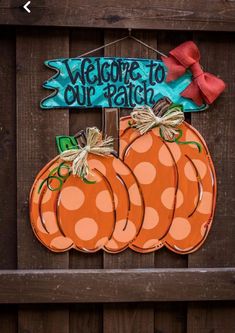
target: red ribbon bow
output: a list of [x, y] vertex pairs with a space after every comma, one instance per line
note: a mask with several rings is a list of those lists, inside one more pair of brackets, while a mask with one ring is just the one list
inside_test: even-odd
[[161, 57], [168, 70], [166, 81], [167, 82], [174, 80], [183, 75], [188, 68], [192, 72], [193, 80], [186, 88], [181, 94], [181, 96], [192, 99], [197, 105], [202, 105], [204, 100], [208, 104], [210, 104], [224, 91], [225, 87], [225, 82], [212, 74], [207, 72], [203, 72], [199, 62], [200, 58], [200, 53], [198, 48], [193, 41], [189, 41], [180, 45], [171, 51], [169, 57]]

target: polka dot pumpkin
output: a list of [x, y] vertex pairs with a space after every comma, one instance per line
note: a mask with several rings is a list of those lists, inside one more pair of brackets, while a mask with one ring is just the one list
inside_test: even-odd
[[[85, 182], [79, 177], [68, 173], [68, 167], [62, 167], [58, 172], [58, 167], [63, 163], [59, 156], [55, 158], [43, 168], [37, 176], [32, 187], [30, 197], [30, 218], [32, 227], [35, 234], [42, 244], [52, 251], [59, 252], [65, 251], [74, 248], [81, 251], [90, 252], [95, 252], [102, 248], [109, 252], [115, 253], [124, 250], [135, 238], [140, 230], [142, 224], [144, 208], [142, 195], [135, 177], [128, 166], [127, 166], [119, 159], [113, 156], [106, 157], [90, 154], [89, 153], [88, 162], [91, 173], [88, 180], [93, 184]], [[60, 173], [62, 185], [57, 191], [58, 185], [58, 173]], [[46, 180], [50, 176], [50, 186], [48, 187]]]
[[[161, 136], [158, 128], [154, 128], [142, 136], [138, 130], [129, 126], [131, 117], [123, 117], [120, 121], [120, 157], [133, 171], [140, 185], [145, 204], [145, 211], [143, 225], [138, 235], [130, 245], [132, 249], [138, 252], [150, 252], [165, 246], [174, 252], [182, 254], [192, 252], [198, 249], [206, 238], [210, 229], [215, 209], [216, 191], [216, 177], [214, 167], [207, 147], [201, 135], [191, 126], [185, 122], [178, 128], [182, 133], [180, 143], [164, 141]], [[192, 142], [185, 144], [181, 142]]]
[[177, 253], [183, 254], [193, 252], [201, 246], [209, 233], [215, 209], [216, 189], [216, 177], [212, 161], [205, 143], [200, 134], [191, 126], [185, 122], [180, 125], [179, 129], [182, 134], [179, 142], [169, 142], [163, 139], [157, 127], [142, 135], [134, 128], [129, 125], [131, 117], [125, 117], [120, 119], [120, 159], [113, 156], [105, 157], [89, 154], [88, 163], [91, 173], [85, 182], [80, 178], [69, 173], [71, 162], [63, 162], [58, 155], [43, 168], [37, 176], [32, 187], [30, 195], [30, 217], [33, 231], [42, 244], [52, 251], [59, 252], [67, 251], [71, 248], [86, 252], [94, 252], [102, 249], [111, 253], [115, 253], [125, 250], [128, 246], [135, 251], [142, 253], [152, 252], [164, 246]]

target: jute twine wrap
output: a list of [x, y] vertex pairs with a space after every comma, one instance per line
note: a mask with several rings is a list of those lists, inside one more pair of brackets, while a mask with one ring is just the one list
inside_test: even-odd
[[180, 105], [176, 105], [172, 104], [164, 105], [166, 111], [162, 112], [162, 102], [160, 108], [157, 107], [161, 104], [157, 104], [153, 109], [148, 106], [139, 106], [134, 108], [131, 114], [132, 119], [134, 122], [133, 126], [138, 129], [141, 134], [144, 134], [150, 130], [155, 127], [159, 127], [161, 131], [163, 137], [171, 141], [178, 133], [176, 129], [181, 125], [184, 120], [184, 114]]
[[61, 153], [60, 156], [61, 159], [68, 162], [72, 162], [72, 167], [71, 167], [73, 175], [77, 175], [83, 179], [89, 175], [90, 171], [87, 159], [89, 152], [96, 155], [105, 156], [110, 155], [113, 151], [113, 137], [106, 137], [102, 140], [102, 135], [100, 131], [96, 127], [86, 128], [86, 136], [87, 144], [82, 148], [78, 147], [78, 149], [73, 149], [67, 150]]

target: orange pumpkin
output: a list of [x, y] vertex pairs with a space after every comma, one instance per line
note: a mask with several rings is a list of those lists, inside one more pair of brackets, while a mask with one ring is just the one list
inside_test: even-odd
[[30, 219], [33, 230], [38, 239], [49, 249], [56, 252], [66, 251], [72, 247], [80, 251], [93, 252], [97, 251], [102, 248], [110, 252], [119, 252], [125, 249], [138, 233], [141, 227], [143, 219], [143, 200], [135, 178], [130, 169], [119, 159], [113, 156], [100, 156], [89, 153], [88, 162], [91, 174], [85, 183], [79, 176], [73, 176], [69, 171], [72, 162], [63, 162], [59, 156], [55, 158], [44, 167], [37, 176], [32, 187], [30, 197]]
[[210, 229], [215, 209], [216, 191], [216, 177], [214, 167], [206, 144], [202, 137], [193, 127], [185, 122], [178, 128], [181, 137], [174, 142], [168, 142], [162, 138], [157, 127], [142, 135], [134, 128], [130, 127], [130, 117], [123, 117], [120, 121], [120, 157], [133, 171], [140, 184], [145, 203], [145, 214], [142, 228], [137, 237], [129, 246], [134, 250], [140, 252], [150, 252], [160, 248], [164, 245], [173, 251], [181, 254], [193, 252], [199, 248], [206, 238]]

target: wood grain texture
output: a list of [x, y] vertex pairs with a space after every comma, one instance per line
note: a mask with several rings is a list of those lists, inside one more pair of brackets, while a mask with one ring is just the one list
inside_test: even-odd
[[155, 303], [155, 333], [186, 333], [187, 331], [187, 303], [185, 302], [169, 302], [165, 303], [157, 302], [159, 303]]
[[[16, 102], [14, 98], [16, 89], [15, 82], [15, 76], [16, 72], [15, 63], [15, 28], [8, 28], [3, 32], [1, 29], [0, 36], [0, 43], [1, 47], [0, 58], [0, 113], [1, 117], [0, 122], [0, 195], [1, 208], [0, 217], [0, 225], [3, 232], [0, 233], [0, 269], [16, 269], [17, 265], [17, 236], [16, 223], [17, 219], [16, 210], [16, 127]], [[0, 332], [9, 333], [17, 333], [17, 306], [0, 306]]]
[[70, 306], [70, 322], [69, 320], [70, 326], [70, 332], [73, 333], [103, 333], [102, 326], [103, 328], [102, 317], [103, 312], [102, 314], [103, 309], [101, 304], [73, 304], [71, 305]]
[[[57, 154], [55, 144], [55, 136], [59, 133], [69, 133], [68, 122], [68, 112], [61, 110], [42, 111], [39, 107], [40, 100], [43, 96], [44, 92], [41, 87], [43, 82], [51, 73], [45, 69], [43, 62], [47, 59], [69, 55], [68, 32], [64, 31], [41, 29], [39, 34], [37, 29], [31, 29], [30, 31], [26, 30], [18, 31], [16, 42], [16, 64], [17, 68], [16, 83], [17, 125], [17, 237], [18, 247], [17, 251], [18, 265], [19, 269], [29, 269], [36, 268], [40, 269], [51, 268], [67, 268], [69, 263], [68, 258], [68, 253], [56, 254], [52, 253], [42, 246], [33, 234], [29, 221], [28, 202], [29, 192], [35, 176], [40, 170], [51, 158]], [[28, 307], [19, 309], [18, 324], [21, 332], [33, 332], [38, 333], [51, 332], [53, 327], [60, 327], [57, 332], [68, 333], [69, 326], [68, 317], [68, 311], [61, 311], [58, 313], [56, 309], [50, 308], [43, 308], [36, 310]]]
[[54, 332], [59, 333], [68, 333], [69, 331], [68, 325], [69, 321], [69, 314], [67, 305], [34, 305], [21, 305], [20, 309], [20, 315], [18, 327], [18, 333], [23, 333], [27, 332], [34, 333], [50, 333]]
[[[192, 114], [192, 125], [196, 127], [206, 140], [214, 162], [217, 176], [218, 190], [216, 212], [213, 224], [207, 240], [201, 249], [188, 257], [188, 267], [235, 267], [235, 259], [234, 254], [235, 248], [234, 237], [235, 239], [234, 210], [235, 186], [234, 173], [235, 175], [235, 149], [233, 143], [235, 139], [235, 118], [234, 109], [235, 97], [234, 70], [235, 62], [234, 58], [235, 50], [235, 38], [233, 34], [227, 34], [217, 33], [216, 35], [211, 33], [204, 34], [198, 33], [194, 33], [194, 38], [201, 51], [202, 58], [201, 62], [204, 68], [209, 72], [218, 74], [227, 84], [227, 88], [223, 95], [212, 105], [208, 111], [197, 114]], [[234, 332], [235, 318], [235, 309], [234, 304], [228, 303], [210, 304], [212, 303], [195, 305], [190, 303], [188, 307], [188, 332], [221, 332], [230, 333]]]
[[17, 310], [17, 306], [15, 305], [7, 305], [5, 304], [0, 306], [0, 332], [7, 333], [18, 333], [17, 320], [17, 315], [18, 317]]
[[194, 34], [195, 41], [201, 50], [202, 64], [207, 71], [218, 74], [227, 84], [226, 90], [220, 98], [212, 105], [208, 111], [196, 114], [192, 114], [192, 124], [200, 132], [207, 142], [214, 163], [217, 176], [218, 192], [215, 216], [211, 231], [206, 241], [201, 250], [189, 256], [189, 267], [212, 267], [235, 266], [235, 255], [234, 257], [235, 245], [234, 241], [235, 235], [235, 227], [234, 223], [235, 213], [234, 209], [235, 187], [235, 181], [234, 177], [235, 171], [235, 148], [234, 144], [235, 136], [235, 115], [234, 111], [235, 95], [234, 71], [235, 61], [234, 57], [235, 51], [235, 38], [233, 34], [211, 34]]
[[87, 0], [86, 2], [79, 0], [62, 1], [52, 0], [33, 0], [30, 6], [31, 10], [30, 15], [18, 7], [22, 5], [22, 1], [18, 0], [13, 1], [7, 0], [2, 0], [0, 4], [0, 24], [51, 26], [82, 27], [121, 28], [148, 29], [187, 30], [197, 30], [234, 31], [235, 27], [235, 5], [234, 1], [210, 0], [205, 1], [201, 0], [194, 1], [180, 0], [173, 1], [169, 0], [159, 0], [133, 1], [119, 0], [118, 2], [114, 0]]
[[7, 28], [4, 33], [2, 30], [0, 33], [0, 43], [1, 47], [0, 60], [0, 112], [1, 116], [0, 125], [0, 181], [0, 199], [1, 205], [0, 222], [1, 228], [5, 231], [0, 233], [0, 268], [3, 269], [17, 268], [16, 229], [16, 134], [16, 118], [15, 110], [16, 104], [14, 97], [16, 88], [15, 85], [15, 75], [16, 71], [15, 64], [15, 29], [11, 29]]
[[[95, 270], [91, 269], [85, 270], [81, 269], [77, 270], [9, 270], [0, 272], [0, 303], [71, 303], [124, 302], [189, 301], [212, 300], [235, 300], [235, 268], [181, 269], [101, 269]], [[133, 311], [136, 305], [132, 305]], [[151, 307], [148, 311], [152, 312]], [[140, 313], [138, 320], [141, 319]]]
[[190, 333], [222, 333], [220, 332], [227, 333], [235, 333], [235, 302], [206, 302], [204, 303], [200, 302], [197, 303], [189, 303], [192, 311], [190, 311], [187, 322], [187, 332]]

